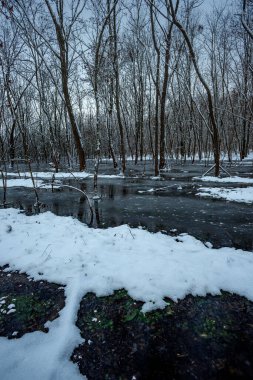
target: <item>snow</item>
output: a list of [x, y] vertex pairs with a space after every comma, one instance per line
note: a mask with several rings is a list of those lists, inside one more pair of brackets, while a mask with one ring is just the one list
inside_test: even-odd
[[[98, 178], [105, 179], [123, 179], [126, 177], [122, 174], [124, 173], [121, 173], [117, 175], [112, 175], [100, 174], [99, 173]], [[93, 174], [89, 175], [92, 177], [93, 177]]]
[[[54, 189], [61, 187], [61, 182], [60, 184], [59, 179], [81, 179], [92, 178], [93, 174], [82, 172], [67, 173], [61, 172], [63, 173], [42, 172], [34, 172], [33, 175], [36, 188], [51, 189], [52, 187], [51, 183], [46, 183], [41, 179], [51, 180], [54, 173], [55, 177], [54, 182], [53, 180], [54, 186], [53, 184]], [[19, 173], [21, 174], [13, 173], [7, 173], [7, 177], [11, 176], [14, 177], [18, 177], [20, 178], [8, 179], [7, 182], [7, 188], [14, 187], [19, 187], [34, 188], [33, 183], [29, 172]], [[97, 176], [98, 178], [105, 179], [126, 178], [120, 174], [118, 175], [106, 175], [102, 174]], [[2, 181], [0, 183], [0, 187], [4, 187]]]
[[8, 315], [12, 313], [16, 312], [16, 309], [12, 309], [8, 311], [7, 314]]
[[[83, 172], [60, 172], [56, 173], [52, 172], [33, 172], [33, 176], [36, 180], [37, 178], [42, 179], [47, 179], [51, 180], [53, 176], [53, 174], [55, 179], [66, 179], [64, 178], [71, 179], [75, 179], [75, 178], [79, 179], [83, 179], [91, 177], [95, 176], [94, 175], [93, 173]], [[25, 178], [30, 178], [31, 176], [29, 172], [25, 172], [15, 173], [8, 172], [6, 176]], [[120, 178], [125, 177], [121, 174], [115, 175], [111, 175], [99, 174], [98, 177], [101, 178]]]
[[[32, 172], [34, 179], [47, 179], [51, 180], [54, 174], [54, 179], [71, 178], [81, 178], [83, 179], [88, 177], [92, 175], [91, 174], [86, 172], [61, 172], [57, 173], [53, 172]], [[7, 176], [25, 178], [30, 178], [31, 176], [30, 172], [25, 172], [15, 173], [9, 172], [8, 171]]]
[[145, 193], [151, 193], [155, 192], [155, 189], [153, 188], [146, 190], [138, 190], [138, 193], [142, 194]]
[[239, 188], [214, 188], [204, 187], [197, 190], [201, 191], [195, 195], [201, 196], [208, 197], [225, 199], [225, 200], [238, 202], [247, 203], [253, 203], [253, 187]]
[[[230, 154], [230, 156], [226, 153], [222, 152], [220, 158], [222, 163], [224, 161], [229, 161], [229, 157], [234, 163], [236, 161], [245, 164], [245, 161], [252, 160], [253, 158], [253, 152], [251, 152], [242, 160], [241, 160], [239, 152]], [[194, 155], [184, 157], [180, 156], [179, 159], [179, 160], [186, 161], [191, 161], [194, 159], [195, 161], [212, 161], [214, 160], [214, 156], [213, 153], [209, 152], [208, 154], [205, 154], [203, 151], [201, 155], [202, 156], [201, 160], [199, 159], [199, 155], [198, 153]]]
[[19, 339], [9, 340], [5, 338], [0, 338], [0, 358], [1, 380], [12, 380], [16, 379], [23, 380], [80, 380], [84, 380], [84, 377], [80, 375], [78, 368], [68, 360], [74, 348], [82, 342], [78, 329], [74, 324], [75, 320], [74, 316], [76, 315], [82, 294], [79, 290], [79, 278], [72, 278], [72, 283], [68, 286], [67, 293], [67, 300], [65, 308], [60, 313], [60, 317], [54, 321], [46, 324], [49, 329], [49, 333], [35, 332], [25, 335]]
[[[167, 190], [171, 188], [175, 189], [175, 185], [171, 185], [173, 186], [166, 186], [159, 188], [153, 188], [146, 190], [138, 190], [138, 192], [139, 194], [148, 193], [162, 192]], [[176, 187], [177, 190], [182, 190], [182, 186], [177, 186], [179, 187]]]
[[[7, 183], [7, 188], [14, 187], [20, 187], [33, 188], [34, 186], [31, 178], [26, 178], [28, 179], [22, 178], [18, 179], [8, 179], [6, 185]], [[41, 187], [45, 189], [51, 189], [52, 187], [52, 185], [48, 183], [49, 184], [44, 183], [42, 180], [38, 180], [35, 178], [34, 180], [36, 189]], [[54, 188], [58, 188], [60, 187], [58, 183], [54, 184]], [[3, 187], [3, 185], [1, 181], [0, 183], [0, 187]]]
[[[158, 308], [166, 307], [165, 297], [169, 297], [175, 301], [184, 297], [188, 294], [198, 295], [217, 294], [222, 290], [243, 295], [253, 301], [253, 253], [231, 248], [213, 249], [209, 243], [203, 243], [189, 235], [167, 236], [161, 233], [152, 234], [142, 229], [133, 229], [125, 225], [104, 230], [100, 229], [91, 229], [77, 220], [70, 217], [59, 217], [49, 212], [28, 217], [14, 209], [0, 210], [0, 265], [10, 264], [10, 270], [19, 270], [39, 280], [46, 280], [65, 285], [66, 304], [55, 321], [48, 323], [49, 333], [37, 332], [27, 334], [19, 339], [10, 340], [0, 337], [0, 357], [1, 379], [6, 380], [54, 379], [71, 380], [83, 379], [77, 368], [69, 359], [74, 348], [83, 341], [75, 324], [80, 301], [87, 292], [95, 292], [98, 296], [111, 294], [114, 290], [125, 288], [131, 297], [144, 302], [143, 312]], [[91, 344], [90, 336], [85, 336], [85, 344]], [[7, 234], [5, 226], [12, 226], [12, 230]]]
[[245, 159], [246, 159], [249, 160], [247, 159], [253, 160], [253, 151], [251, 151], [247, 156]]
[[221, 178], [212, 176], [203, 176], [201, 177], [193, 177], [193, 180], [199, 180], [208, 182], [227, 183], [238, 183], [253, 184], [253, 178], [246, 178], [235, 176]]

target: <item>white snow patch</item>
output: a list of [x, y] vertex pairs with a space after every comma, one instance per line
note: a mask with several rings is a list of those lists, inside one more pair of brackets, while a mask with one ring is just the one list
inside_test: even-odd
[[[242, 291], [253, 300], [253, 288], [248, 288], [247, 272], [250, 276], [250, 285], [253, 281], [248, 265], [243, 271], [242, 282], [231, 281], [233, 276], [240, 276], [240, 272], [227, 266], [226, 261], [228, 257], [233, 257], [237, 262], [237, 270], [242, 265], [242, 270], [245, 263], [253, 265], [253, 254], [230, 248], [209, 249], [201, 242], [188, 234], [182, 234], [177, 237], [167, 236], [161, 233], [152, 234], [142, 229], [133, 229], [125, 225], [113, 228], [104, 229], [91, 229], [77, 220], [70, 217], [59, 217], [49, 212], [28, 217], [15, 209], [0, 210], [0, 265], [10, 264], [11, 269], [24, 271], [38, 280], [45, 279], [49, 281], [69, 285], [78, 274], [84, 279], [80, 283], [83, 292], [93, 291], [100, 295], [108, 295], [117, 289], [126, 288], [131, 296], [144, 302], [154, 301], [160, 307], [164, 296], [168, 296], [174, 299], [182, 298], [191, 292], [188, 287], [191, 283], [196, 285], [196, 294], [207, 294], [209, 286], [234, 292], [238, 286], [238, 292]], [[11, 234], [6, 233], [5, 224], [12, 225], [13, 229]], [[219, 262], [220, 268], [220, 275], [216, 273], [216, 267]], [[221, 286], [225, 284], [226, 290]], [[184, 285], [186, 280], [189, 285]]]
[[200, 177], [193, 177], [193, 180], [197, 180], [209, 182], [226, 183], [242, 183], [249, 184], [253, 183], [253, 178], [246, 178], [235, 176], [221, 178], [212, 176], [204, 176]]
[[153, 188], [146, 190], [138, 190], [138, 193], [143, 194], [141, 193], [146, 193], [150, 192], [151, 193], [155, 192], [155, 189]]
[[[57, 172], [59, 173], [51, 172], [32, 172], [34, 179], [47, 179], [51, 180], [54, 175], [55, 180], [56, 179], [69, 178], [86, 178], [90, 176], [91, 176], [91, 174], [86, 172]], [[30, 172], [25, 172], [15, 173], [9, 172], [8, 171], [7, 176], [23, 178], [28, 178], [30, 180], [31, 176]]]
[[5, 338], [0, 338], [0, 358], [1, 380], [12, 380], [16, 379], [23, 380], [50, 380], [54, 379], [69, 380], [83, 380], [86, 378], [81, 375], [77, 367], [69, 359], [74, 348], [82, 342], [78, 329], [75, 325], [76, 315], [82, 295], [79, 284], [80, 279], [78, 276], [68, 280], [72, 280], [66, 290], [67, 297], [65, 306], [60, 313], [60, 317], [54, 321], [46, 324], [49, 329], [49, 333], [35, 332], [24, 335], [21, 339], [9, 340]]
[[[100, 174], [99, 173], [98, 178], [103, 179], [125, 179], [125, 175], [124, 177], [123, 173], [121, 173], [117, 175], [112, 175]], [[90, 175], [93, 177], [93, 174]]]
[[[131, 229], [126, 225], [105, 230], [99, 229], [91, 229], [77, 220], [70, 217], [59, 217], [49, 212], [28, 217], [14, 209], [0, 210], [0, 265], [10, 264], [10, 270], [21, 270], [39, 281], [43, 279], [65, 285], [66, 305], [56, 320], [46, 324], [49, 328], [49, 333], [37, 332], [26, 334], [21, 339], [10, 340], [0, 337], [0, 357], [1, 379], [6, 380], [54, 379], [71, 380], [83, 379], [77, 368], [69, 359], [74, 348], [83, 341], [75, 324], [77, 312], [81, 298], [88, 292], [94, 292], [99, 296], [112, 294], [114, 290], [125, 288], [131, 297], [144, 302], [143, 312], [158, 308], [166, 307], [165, 296], [175, 300], [183, 298], [188, 294], [198, 295], [217, 294], [222, 290], [243, 295], [253, 301], [253, 253], [229, 248], [213, 249], [191, 236], [184, 234], [174, 237], [168, 236], [161, 233], [152, 234], [142, 229]], [[6, 225], [13, 225], [12, 234], [6, 233]], [[86, 336], [88, 344], [93, 343]]]
[[[33, 188], [34, 186], [31, 178], [25, 179], [21, 178], [19, 179], [8, 179], [7, 182], [7, 188], [12, 187], [22, 187]], [[52, 186], [47, 184], [47, 185], [41, 180], [39, 180], [35, 179], [35, 187], [37, 188], [43, 186], [43, 188], [51, 188]], [[3, 187], [3, 185], [1, 181], [0, 183], [0, 187]], [[54, 187], [56, 187], [55, 185]]]
[[253, 151], [251, 152], [247, 155], [248, 156], [244, 158], [248, 160], [249, 159], [253, 160]]
[[[35, 180], [35, 181], [39, 182], [38, 179], [43, 179], [52, 180], [52, 179], [54, 175], [54, 179], [80, 179], [91, 178], [95, 175], [93, 173], [85, 172], [60, 172], [56, 173], [52, 172], [32, 172], [33, 176]], [[31, 182], [31, 174], [28, 172], [24, 172], [16, 173], [8, 172], [6, 177], [18, 177], [19, 180], [25, 179], [26, 181], [30, 180]], [[110, 179], [119, 178], [125, 178], [123, 174], [119, 173], [121, 174], [113, 175], [100, 174], [99, 173], [98, 178]], [[9, 187], [9, 182], [13, 180], [8, 180], [7, 183]], [[21, 185], [19, 186], [23, 186], [25, 185]]]
[[239, 188], [214, 188], [204, 187], [197, 190], [201, 191], [195, 195], [216, 198], [225, 199], [225, 200], [238, 202], [245, 203], [253, 203], [253, 187]]
[[[16, 179], [8, 179], [6, 185], [7, 183], [7, 188], [14, 187], [19, 187], [34, 188], [34, 185], [36, 189], [40, 188], [47, 189], [52, 189], [52, 184], [50, 183], [46, 183], [42, 180], [34, 179], [34, 184], [31, 178], [20, 178]], [[59, 188], [61, 187], [61, 183], [59, 181], [55, 181], [53, 185], [53, 187], [54, 189]], [[3, 185], [1, 181], [0, 183], [0, 187], [3, 187]]]
[[10, 309], [7, 313], [7, 315], [11, 314], [17, 311], [15, 310], [17, 309]]

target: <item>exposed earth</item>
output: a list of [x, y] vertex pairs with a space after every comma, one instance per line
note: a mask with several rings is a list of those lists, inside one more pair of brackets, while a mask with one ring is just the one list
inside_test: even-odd
[[48, 321], [52, 321], [59, 316], [59, 311], [64, 307], [65, 303], [64, 289], [58, 285], [49, 283], [45, 281], [34, 281], [23, 273], [6, 271], [9, 267], [0, 267], [0, 336], [4, 336], [10, 339], [19, 338], [27, 333], [39, 330], [46, 332], [49, 330], [43, 325]]
[[[126, 379], [253, 379], [253, 303], [242, 297], [226, 293], [216, 296], [197, 297], [189, 296], [176, 303], [166, 298], [168, 306], [164, 309], [144, 314], [141, 311], [142, 302], [133, 301], [123, 289], [108, 297], [97, 297], [91, 293], [87, 294], [81, 302], [76, 323], [85, 342], [74, 350], [70, 359], [79, 365], [80, 372], [92, 380], [108, 379], [113, 380]], [[43, 281], [35, 281], [22, 273], [5, 271], [9, 268], [0, 268], [0, 302], [5, 301], [1, 306], [0, 321], [0, 336], [16, 339], [29, 332], [40, 330], [46, 333], [45, 323], [58, 317], [58, 313], [64, 306], [64, 290], [61, 286]], [[8, 314], [9, 305], [15, 305], [15, 312]]]
[[77, 325], [86, 341], [73, 352], [72, 360], [78, 363], [81, 373], [86, 374], [89, 379], [114, 379], [202, 379], [253, 378], [253, 304], [242, 297], [225, 293], [220, 296], [195, 297], [189, 296], [177, 303], [168, 300], [168, 308], [144, 314], [140, 311], [141, 303], [133, 301], [123, 290], [116, 292], [113, 296], [97, 298], [94, 294], [89, 294], [82, 300], [78, 315]]

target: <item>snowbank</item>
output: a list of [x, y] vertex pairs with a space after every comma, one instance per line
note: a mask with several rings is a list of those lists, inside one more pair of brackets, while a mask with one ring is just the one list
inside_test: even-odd
[[[14, 187], [19, 187], [34, 188], [33, 183], [31, 178], [26, 178], [28, 179], [23, 178], [19, 178], [17, 179], [7, 179], [7, 188]], [[34, 179], [35, 185], [35, 187], [38, 188], [50, 189], [53, 187], [49, 184], [47, 184], [42, 181], [43, 180]], [[54, 186], [54, 188], [56, 188], [60, 187], [59, 184], [55, 183]], [[0, 183], [0, 187], [3, 187], [3, 183], [1, 181]]]
[[[189, 293], [194, 295], [219, 294], [221, 289], [243, 295], [253, 301], [253, 253], [228, 248], [212, 249], [210, 243], [205, 245], [193, 237], [183, 233], [175, 238], [159, 233], [153, 234], [141, 229], [131, 229], [126, 225], [105, 230], [89, 228], [73, 218], [56, 216], [49, 212], [35, 216], [28, 217], [14, 209], [0, 210], [0, 265], [9, 264], [11, 269], [24, 271], [36, 279], [44, 279], [66, 285], [66, 304], [58, 319], [48, 324], [49, 333], [35, 332], [10, 341], [5, 338], [0, 338], [0, 357], [1, 379], [6, 380], [18, 379], [22, 380], [81, 379], [76, 366], [69, 361], [70, 353], [82, 341], [75, 323], [79, 302], [84, 294], [91, 291], [99, 295], [110, 295], [115, 289], [125, 288], [131, 297], [144, 302], [143, 312], [167, 305], [164, 300], [165, 295], [175, 300], [185, 297]], [[86, 336], [87, 343], [90, 337]]]
[[[47, 179], [51, 180], [53, 175], [54, 175], [55, 179], [72, 178], [86, 178], [90, 176], [91, 176], [91, 174], [86, 172], [61, 172], [57, 173], [53, 172], [33, 172], [33, 177], [36, 178], [43, 179]], [[23, 178], [30, 178], [31, 176], [30, 172], [25, 172], [15, 173], [9, 172], [8, 171], [7, 176]]]
[[228, 177], [221, 178], [212, 176], [204, 176], [200, 177], [193, 177], [193, 180], [203, 181], [208, 182], [227, 183], [238, 183], [253, 184], [253, 178], [245, 178], [236, 176]]
[[[80, 179], [91, 178], [95, 175], [93, 173], [83, 172], [61, 172], [57, 173], [51, 172], [33, 172], [33, 175], [34, 179], [45, 179], [52, 180], [53, 174], [55, 179]], [[16, 173], [7, 172], [7, 177], [19, 177], [21, 181], [21, 179], [25, 178], [26, 179], [30, 179], [32, 175], [28, 172], [24, 172]], [[125, 177], [121, 174], [115, 175], [111, 175], [99, 174], [98, 177], [101, 178], [111, 178], [109, 179], [118, 178], [123, 178]], [[8, 182], [11, 181], [10, 179]]]
[[195, 195], [201, 196], [208, 197], [225, 199], [225, 200], [238, 202], [247, 203], [253, 203], [253, 187], [239, 188], [234, 188], [230, 189], [224, 188], [212, 188], [204, 187], [197, 190], [201, 191]]
[[[167, 236], [160, 233], [153, 234], [141, 229], [131, 229], [127, 225], [106, 229], [91, 229], [77, 220], [70, 217], [60, 217], [48, 212], [38, 215], [28, 217], [14, 209], [0, 210], [0, 266], [9, 263], [12, 269], [21, 270], [38, 279], [42, 279], [63, 284], [71, 284], [73, 278], [79, 275], [84, 278], [82, 286], [84, 292], [93, 291], [100, 295], [111, 294], [115, 289], [125, 288], [133, 298], [146, 302], [144, 309], [165, 306], [163, 299], [166, 295], [174, 300], [185, 297], [188, 293], [202, 295], [207, 293], [218, 294], [220, 289], [242, 294], [253, 300], [253, 254], [230, 248], [212, 249], [207, 248], [203, 243], [191, 236], [184, 234], [174, 237]], [[9, 233], [9, 226], [13, 227]]]

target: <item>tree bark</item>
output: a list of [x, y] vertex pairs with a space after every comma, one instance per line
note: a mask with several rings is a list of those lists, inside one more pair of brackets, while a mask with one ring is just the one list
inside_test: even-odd
[[49, 2], [49, 0], [44, 0], [49, 11], [51, 17], [53, 21], [55, 28], [57, 40], [60, 52], [61, 79], [62, 83], [62, 87], [64, 98], [69, 119], [75, 143], [79, 160], [79, 170], [81, 171], [85, 170], [86, 166], [85, 154], [77, 124], [75, 118], [72, 105], [69, 91], [68, 80], [68, 55], [66, 46], [67, 42], [64, 35], [63, 24], [63, 5], [60, 3], [59, 11], [60, 9], [61, 14], [59, 15], [60, 19], [60, 23], [58, 22]]
[[198, 77], [206, 92], [207, 96], [208, 106], [212, 132], [211, 136], [212, 140], [214, 158], [215, 168], [215, 176], [219, 176], [220, 172], [220, 140], [218, 128], [215, 117], [215, 114], [213, 104], [212, 95], [209, 87], [205, 80], [200, 71], [196, 60], [196, 56], [192, 45], [188, 35], [181, 23], [177, 20], [172, 0], [169, 0], [170, 8], [170, 12], [172, 16], [173, 22], [182, 34], [186, 42], [194, 67], [196, 73]]
[[160, 50], [158, 47], [155, 34], [155, 31], [153, 15], [153, 8], [154, 4], [153, 0], [150, 3], [150, 11], [151, 29], [153, 42], [157, 57], [156, 66], [156, 72], [155, 85], [156, 89], [155, 106], [155, 127], [154, 125], [155, 133], [154, 151], [155, 171], [155, 176], [159, 176], [159, 161], [158, 157], [159, 153], [159, 100], [160, 92], [159, 88], [160, 76]]
[[118, 123], [120, 136], [120, 151], [122, 163], [122, 171], [123, 175], [124, 175], [126, 168], [125, 147], [125, 143], [124, 130], [121, 116], [120, 103], [120, 84], [119, 73], [118, 56], [117, 35], [116, 14], [116, 7], [114, 7], [113, 16], [113, 22], [114, 44], [114, 63], [115, 85], [115, 103]]

